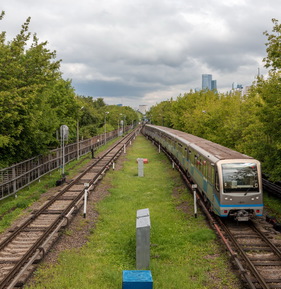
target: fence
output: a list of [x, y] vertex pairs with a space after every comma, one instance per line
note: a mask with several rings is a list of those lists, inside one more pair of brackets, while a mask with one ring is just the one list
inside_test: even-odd
[[[21, 189], [27, 186], [44, 175], [56, 169], [59, 169], [62, 165], [62, 148], [58, 148], [50, 151], [48, 154], [35, 157], [0, 170], [0, 200], [5, 198], [17, 192]], [[64, 158], [65, 164], [82, 156], [88, 153], [93, 149], [95, 149], [105, 144], [105, 134], [102, 134], [89, 139], [83, 140], [78, 143], [73, 143], [65, 146]], [[117, 130], [106, 133], [106, 140], [108, 141], [116, 137], [117, 137]]]

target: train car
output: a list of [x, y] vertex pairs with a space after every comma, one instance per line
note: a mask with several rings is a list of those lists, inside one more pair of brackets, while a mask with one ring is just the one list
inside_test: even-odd
[[169, 128], [151, 125], [146, 124], [143, 129], [144, 134], [160, 144], [175, 160], [185, 171], [192, 182], [196, 183], [199, 191], [202, 195], [210, 210], [221, 217], [232, 217], [239, 221], [247, 221], [256, 216], [262, 216], [263, 212], [263, 204], [262, 181], [260, 162], [248, 156], [199, 137]]

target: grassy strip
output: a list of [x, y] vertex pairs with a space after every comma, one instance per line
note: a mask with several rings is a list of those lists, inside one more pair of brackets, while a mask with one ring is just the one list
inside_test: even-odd
[[[46, 192], [47, 190], [56, 186], [56, 181], [61, 178], [60, 168], [40, 178], [40, 181], [36, 181], [25, 188], [21, 190], [17, 193], [16, 198], [14, 195], [0, 201], [0, 233], [6, 229], [11, 226], [12, 222], [16, 220], [22, 214], [23, 210], [27, 208], [40, 198], [42, 194]], [[89, 162], [91, 158], [91, 154], [89, 153], [79, 159], [66, 164], [65, 168], [68, 180], [77, 175], [80, 170]], [[109, 142], [104, 146], [100, 147], [95, 153], [96, 154], [106, 149], [116, 141], [116, 139]]]
[[280, 223], [281, 221], [281, 202], [280, 198], [278, 198], [274, 196], [270, 196], [268, 193], [264, 192], [264, 205], [267, 211], [270, 216], [275, 216]]
[[[127, 159], [122, 169], [118, 171], [110, 171], [102, 181], [112, 184], [109, 195], [96, 205], [100, 216], [95, 229], [89, 237], [87, 245], [79, 249], [65, 251], [60, 255], [58, 264], [42, 268], [36, 272], [37, 280], [29, 289], [74, 288], [95, 288], [99, 289], [122, 288], [122, 270], [135, 270], [135, 226], [136, 210], [146, 208], [150, 209], [152, 227], [151, 232], [151, 269], [154, 281], [154, 289], [217, 288], [239, 288], [236, 277], [230, 271], [227, 259], [221, 252], [214, 233], [206, 224], [204, 217], [200, 214], [196, 220], [193, 216], [192, 207], [192, 197], [186, 190], [177, 172], [173, 170], [164, 155], [158, 153], [156, 148], [148, 144], [144, 137], [138, 137], [132, 147], [128, 150]], [[149, 158], [149, 163], [145, 165], [145, 176], [141, 178], [137, 176], [137, 164], [135, 160], [140, 157]]]

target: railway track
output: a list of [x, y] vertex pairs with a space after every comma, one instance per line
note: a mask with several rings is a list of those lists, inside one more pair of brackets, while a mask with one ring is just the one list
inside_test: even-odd
[[55, 195], [39, 208], [31, 213], [32, 214], [17, 227], [9, 231], [9, 234], [0, 239], [0, 289], [11, 289], [17, 287], [23, 286], [30, 275], [35, 269], [37, 263], [44, 258], [45, 255], [57, 239], [61, 230], [66, 227], [69, 222], [87, 198], [87, 194], [91, 193], [94, 189], [97, 183], [120, 155], [125, 150], [127, 145], [135, 138], [138, 128], [123, 138], [92, 163], [85, 171], [55, 194]]
[[264, 190], [278, 198], [281, 198], [281, 186], [271, 182], [268, 180], [264, 178], [262, 180], [263, 184], [263, 188]]
[[272, 234], [272, 232], [266, 228], [266, 224], [262, 222], [255, 222], [251, 221], [243, 223], [239, 223], [228, 220], [222, 221], [220, 218], [216, 218], [224, 238], [229, 241], [232, 249], [243, 267], [240, 266], [242, 275], [248, 274], [246, 281], [247, 281], [249, 288], [281, 288], [281, 239], [275, 238], [276, 234]]
[[[257, 289], [270, 289], [281, 288], [281, 234], [272, 229], [272, 226], [267, 223], [264, 218], [258, 218], [255, 222], [251, 221], [247, 222], [238, 222], [229, 220], [222, 221], [222, 219], [217, 216], [210, 214], [203, 201], [200, 194], [196, 193], [196, 201], [202, 209], [207, 217], [211, 225], [215, 230], [224, 244], [231, 257], [231, 259], [235, 266], [239, 270], [242, 280], [246, 287], [244, 288]], [[187, 177], [185, 171], [180, 167], [175, 159], [158, 143], [154, 141], [154, 142], [170, 159], [174, 167], [179, 170], [183, 179], [192, 192], [192, 189], [190, 181]]]

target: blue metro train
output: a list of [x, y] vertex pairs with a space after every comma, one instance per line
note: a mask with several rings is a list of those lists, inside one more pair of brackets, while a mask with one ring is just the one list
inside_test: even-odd
[[239, 221], [247, 221], [256, 216], [262, 216], [263, 212], [263, 204], [262, 181], [260, 162], [248, 156], [199, 137], [169, 128], [151, 125], [146, 124], [143, 129], [144, 134], [161, 144], [176, 160], [179, 165], [184, 169], [187, 175], [197, 186], [199, 191], [202, 195], [209, 209], [221, 217], [232, 217]]

